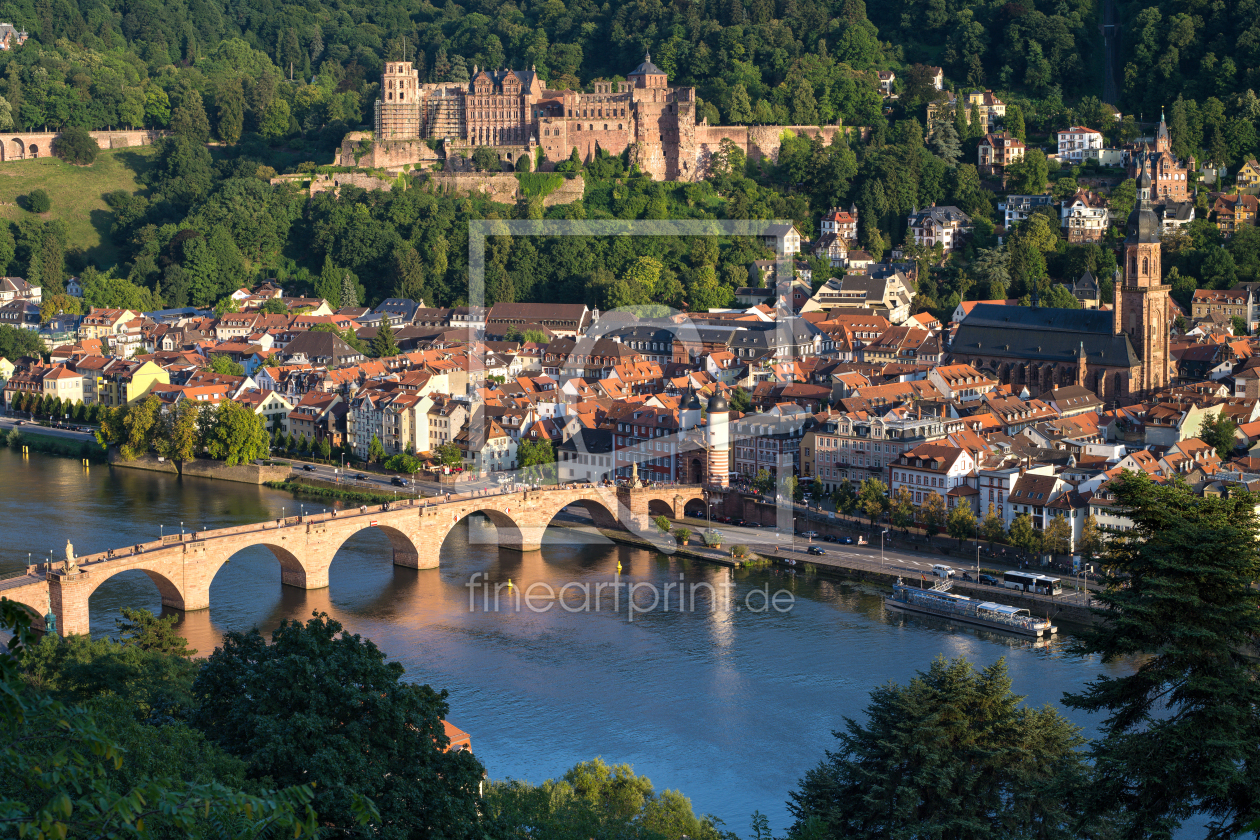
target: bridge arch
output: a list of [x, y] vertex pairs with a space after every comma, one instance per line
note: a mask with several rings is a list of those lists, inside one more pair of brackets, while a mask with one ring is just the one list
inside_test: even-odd
[[[88, 585], [83, 595], [89, 606], [92, 595], [104, 584], [125, 572], [143, 572], [156, 587], [163, 606], [181, 610], [198, 609], [198, 605], [190, 605], [182, 581], [178, 580], [183, 575], [171, 574], [170, 562], [161, 560], [151, 564], [133, 564], [102, 570], [105, 574], [94, 574], [88, 580]], [[194, 597], [193, 601], [200, 600]]]
[[648, 514], [650, 517], [663, 516], [670, 518], [675, 518], [674, 505], [670, 502], [659, 498], [649, 499], [647, 504]]
[[388, 541], [392, 550], [392, 564], [416, 568], [419, 558], [419, 550], [414, 539], [404, 531], [392, 526], [384, 524], [379, 524], [369, 529], [360, 529], [346, 533], [330, 551], [328, 561], [330, 565], [338, 552], [349, 542], [365, 530], [373, 530], [382, 533]]
[[15, 604], [30, 617], [32, 629], [39, 630], [45, 630], [44, 615], [48, 608], [48, 604], [33, 604], [20, 597], [12, 597], [5, 595], [0, 600], [8, 600]]

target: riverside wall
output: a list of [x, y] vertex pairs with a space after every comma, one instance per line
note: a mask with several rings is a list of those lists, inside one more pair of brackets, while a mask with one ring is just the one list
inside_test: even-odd
[[201, 459], [184, 463], [181, 470], [174, 461], [160, 459], [156, 456], [149, 454], [129, 461], [122, 459], [116, 449], [111, 449], [109, 456], [110, 465], [117, 467], [172, 474], [258, 485], [271, 481], [282, 481], [290, 476], [291, 466], [267, 466], [252, 464], [229, 466], [221, 462]]

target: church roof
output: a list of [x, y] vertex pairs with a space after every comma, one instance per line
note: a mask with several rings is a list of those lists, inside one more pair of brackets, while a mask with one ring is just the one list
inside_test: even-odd
[[977, 355], [1051, 362], [1073, 362], [1083, 344], [1087, 363], [1130, 368], [1139, 362], [1127, 335], [1113, 333], [1112, 313], [1104, 311], [978, 304], [962, 322], [951, 344], [954, 355]]
[[664, 71], [651, 62], [650, 54], [646, 54], [643, 62], [630, 73], [629, 76], [642, 75], [667, 75]]

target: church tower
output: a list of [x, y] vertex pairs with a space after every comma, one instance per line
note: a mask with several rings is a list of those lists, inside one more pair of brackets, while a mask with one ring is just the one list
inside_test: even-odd
[[1159, 219], [1152, 208], [1151, 179], [1146, 169], [1147, 151], [1144, 147], [1141, 171], [1137, 181], [1137, 202], [1127, 222], [1124, 246], [1123, 282], [1116, 288], [1114, 332], [1128, 335], [1140, 363], [1130, 378], [1129, 387], [1130, 392], [1151, 391], [1166, 387], [1170, 378], [1169, 340], [1172, 316], [1169, 294], [1171, 288], [1162, 283]]

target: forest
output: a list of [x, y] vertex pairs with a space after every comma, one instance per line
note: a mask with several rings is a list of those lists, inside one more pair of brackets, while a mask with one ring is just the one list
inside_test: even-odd
[[[906, 257], [922, 262], [917, 308], [946, 313], [958, 299], [1038, 294], [1069, 306], [1053, 286], [1089, 270], [1101, 276], [1108, 296], [1115, 236], [1099, 246], [1070, 246], [1049, 235], [1051, 219], [1029, 221], [999, 246], [996, 182], [982, 180], [973, 165], [979, 129], [961, 113], [950, 123], [925, 126], [923, 105], [940, 94], [927, 83], [926, 65], [944, 66], [948, 86], [991, 85], [1010, 103], [1005, 127], [1034, 144], [1065, 123], [1097, 124], [1114, 141], [1130, 140], [1142, 130], [1131, 117], [1118, 123], [1098, 96], [1097, 3], [1086, 0], [897, 0], [868, 6], [861, 0], [725, 0], [607, 5], [580, 2], [339, 4], [84, 2], [0, 3], [0, 17], [32, 32], [25, 45], [0, 54], [0, 127], [147, 126], [170, 129], [136, 191], [106, 194], [115, 264], [94, 264], [60, 221], [27, 211], [0, 229], [0, 263], [72, 308], [60, 293], [69, 274], [82, 275], [88, 305], [213, 307], [239, 285], [274, 276], [292, 290], [340, 302], [347, 287], [366, 305], [396, 294], [448, 306], [467, 301], [467, 220], [475, 218], [789, 218], [809, 237], [827, 208], [857, 206], [862, 247], [878, 258], [905, 244], [906, 215], [932, 203], [957, 205], [976, 219], [976, 234], [966, 251], [941, 266], [909, 246]], [[369, 123], [383, 60], [408, 55], [425, 80], [463, 80], [473, 66], [535, 66], [552, 87], [577, 87], [624, 72], [648, 50], [677, 83], [696, 85], [709, 122], [863, 124], [868, 131], [829, 143], [787, 136], [777, 161], [746, 161], [734, 147], [723, 151], [711, 177], [700, 183], [659, 183], [643, 177], [623, 158], [605, 155], [564, 167], [586, 181], [584, 201], [545, 209], [538, 193], [513, 206], [442, 195], [408, 182], [389, 192], [308, 195], [296, 185], [270, 182], [278, 172], [315, 172], [347, 131]], [[1234, 165], [1256, 153], [1260, 102], [1253, 93], [1247, 0], [1231, 4], [1131, 1], [1116, 6], [1125, 29], [1123, 107], [1153, 112], [1164, 101], [1177, 154]], [[759, 242], [609, 242], [536, 240], [491, 241], [485, 300], [580, 300], [604, 308], [651, 302], [692, 309], [726, 305], [748, 280], [748, 261], [769, 256]], [[1168, 265], [1180, 299], [1197, 287], [1256, 278], [1247, 248], [1220, 240], [1204, 220], [1170, 245]], [[1083, 168], [1058, 170], [1034, 150], [1006, 188], [1071, 195]], [[877, 69], [897, 70], [899, 98], [884, 108], [873, 84]], [[1112, 206], [1125, 213], [1132, 202], [1131, 182], [1114, 190]], [[1191, 56], [1214, 72], [1181, 74]], [[815, 284], [835, 272], [816, 264]]]

